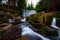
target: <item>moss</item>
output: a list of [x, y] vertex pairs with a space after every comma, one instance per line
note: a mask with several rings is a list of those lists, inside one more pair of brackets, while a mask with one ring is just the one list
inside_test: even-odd
[[[48, 30], [46, 26], [51, 25], [51, 24], [53, 17], [56, 17], [59, 23], [60, 23], [59, 20], [60, 22], [60, 17], [59, 19], [60, 15], [58, 17], [57, 13], [56, 15], [50, 14], [51, 15], [44, 13], [40, 12], [40, 13], [30, 15], [30, 17], [27, 17], [27, 21], [30, 22], [37, 30], [37, 28], [41, 30], [38, 30], [38, 33], [47, 34], [45, 35], [52, 36], [57, 36], [58, 35], [57, 30], [52, 31]], [[48, 20], [47, 21], [47, 19], [48, 19]]]
[[44, 22], [43, 18], [45, 14], [44, 12], [40, 12], [40, 13], [30, 15], [30, 17], [27, 17], [27, 21], [33, 23], [31, 22], [43, 24], [43, 20]]
[[58, 36], [58, 34], [57, 30], [53, 30], [55, 31], [47, 31], [46, 34], [50, 36]]
[[60, 26], [60, 14], [55, 14], [57, 15], [50, 16], [49, 23], [50, 25], [54, 16], [55, 18], [56, 16], [56, 22], [57, 26]]
[[57, 36], [58, 35], [57, 31], [58, 30], [50, 31], [45, 27], [47, 26], [43, 24], [42, 23], [41, 28], [39, 31], [40, 33], [50, 36]]

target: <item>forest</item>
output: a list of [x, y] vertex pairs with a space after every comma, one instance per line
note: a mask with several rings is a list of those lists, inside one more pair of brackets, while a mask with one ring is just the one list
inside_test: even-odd
[[60, 40], [60, 0], [42, 0], [38, 2], [37, 3], [35, 7], [34, 8], [34, 4], [32, 0], [31, 1], [30, 5], [27, 1], [29, 0], [7, 0], [9, 1], [0, 0], [0, 40]]

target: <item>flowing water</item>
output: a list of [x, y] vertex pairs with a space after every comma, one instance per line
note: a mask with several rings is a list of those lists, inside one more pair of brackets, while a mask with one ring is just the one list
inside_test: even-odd
[[[43, 36], [42, 35], [35, 32], [30, 28], [31, 25], [30, 24], [26, 22], [26, 18], [23, 19], [20, 20], [24, 23], [22, 23], [15, 26], [19, 26], [17, 27], [22, 28], [22, 34], [20, 35], [24, 36], [27, 35], [25, 36], [29, 35], [29, 36], [28, 40], [51, 40]], [[59, 27], [56, 26], [56, 18], [54, 17], [52, 21], [51, 27], [52, 27], [56, 29], [58, 29], [59, 37], [58, 35], [58, 40], [60, 40], [60, 31]], [[10, 23], [15, 21], [11, 19], [7, 19], [9, 20], [9, 24]], [[27, 13], [27, 15], [28, 15], [28, 14]]]
[[56, 26], [56, 18], [54, 17], [52, 21], [51, 27], [56, 28], [54, 29], [58, 29], [60, 28]]
[[[26, 18], [22, 19], [24, 20], [20, 20], [24, 22], [20, 24], [22, 25], [20, 25], [22, 29], [22, 36], [29, 35], [30, 36], [28, 40], [49, 40], [51, 40], [42, 36], [42, 35], [35, 32], [30, 28], [30, 24], [26, 22]], [[32, 14], [35, 14], [37, 12], [33, 10], [28, 11], [30, 10], [26, 10], [26, 12], [23, 12], [23, 16], [28, 16]], [[39, 39], [37, 39], [37, 38], [38, 38]]]
[[[29, 36], [28, 40], [51, 40], [43, 36], [42, 35], [35, 32], [30, 28], [31, 25], [30, 24], [26, 22], [26, 18], [23, 19], [20, 20], [24, 23], [22, 23], [15, 26], [19, 26], [17, 27], [22, 28], [22, 36], [29, 35]], [[54, 29], [58, 29], [59, 37], [58, 35], [58, 40], [60, 40], [60, 31], [59, 27], [56, 26], [56, 18], [54, 17], [52, 21], [51, 27], [56, 28]], [[15, 21], [11, 19], [7, 19], [9, 20], [9, 24], [10, 23]]]
[[13, 19], [8, 19], [9, 23], [12, 23], [16, 21]]
[[58, 35], [58, 40], [60, 40], [60, 29], [57, 25], [56, 27], [56, 18], [54, 17], [52, 21], [51, 27], [56, 28], [54, 29], [58, 29], [59, 37]]
[[22, 19], [21, 18], [21, 22], [25, 22], [26, 18]]
[[[15, 26], [19, 26], [17, 27], [22, 28], [22, 34], [21, 35], [23, 36], [28, 35], [29, 36], [28, 40], [49, 40], [51, 39], [47, 38], [36, 32], [31, 29], [30, 26], [32, 27], [28, 22], [27, 24], [26, 18], [20, 20], [24, 23], [22, 23]], [[60, 40], [60, 29], [57, 25], [56, 27], [56, 19], [55, 16], [52, 20], [51, 27], [56, 28], [54, 29], [58, 29], [58, 35], [59, 33], [58, 37], [58, 40]], [[31, 14], [29, 14], [26, 12], [27, 15], [26, 15], [24, 14], [26, 13], [23, 13], [23, 17], [24, 15], [26, 16], [28, 15], [28, 16], [32, 14], [33, 13], [34, 15], [34, 12], [31, 12]], [[9, 21], [9, 23], [16, 22], [12, 19], [8, 19]]]
[[[24, 23], [26, 24], [22, 23], [21, 25], [22, 31], [22, 36], [26, 35], [30, 35], [33, 39], [31, 39], [31, 40], [33, 40], [37, 38], [40, 38], [40, 40], [49, 40], [49, 39], [42, 36], [42, 35], [35, 32], [30, 28], [29, 29], [29, 24]], [[30, 40], [30, 39], [28, 39], [29, 40]]]
[[25, 22], [21, 23], [22, 32], [22, 36], [29, 35], [30, 36], [28, 40], [51, 40], [42, 36], [42, 35], [35, 32], [30, 28], [29, 29], [30, 25], [26, 22], [26, 19]]
[[35, 14], [37, 12], [34, 10], [23, 10], [23, 15], [22, 13], [23, 17], [28, 16], [32, 15], [30, 14]]

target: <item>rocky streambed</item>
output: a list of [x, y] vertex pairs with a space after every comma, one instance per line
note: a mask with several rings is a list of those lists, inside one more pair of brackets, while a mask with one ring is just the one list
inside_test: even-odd
[[0, 40], [14, 40], [18, 37], [22, 37], [21, 36], [22, 31], [21, 28], [13, 27], [9, 28], [8, 28], [5, 33], [1, 36]]

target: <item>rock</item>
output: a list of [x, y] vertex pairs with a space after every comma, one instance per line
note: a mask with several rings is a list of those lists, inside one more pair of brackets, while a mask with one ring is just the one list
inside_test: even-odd
[[28, 35], [25, 35], [20, 38], [16, 39], [17, 40], [43, 40], [39, 37], [30, 35], [26, 34]]
[[21, 36], [22, 30], [21, 29], [16, 27], [16, 29], [14, 26], [13, 28], [9, 28], [6, 33], [2, 36], [1, 40], [14, 40], [16, 38]]
[[4, 24], [0, 24], [0, 27], [3, 27], [8, 25], [8, 23], [2, 23]]

